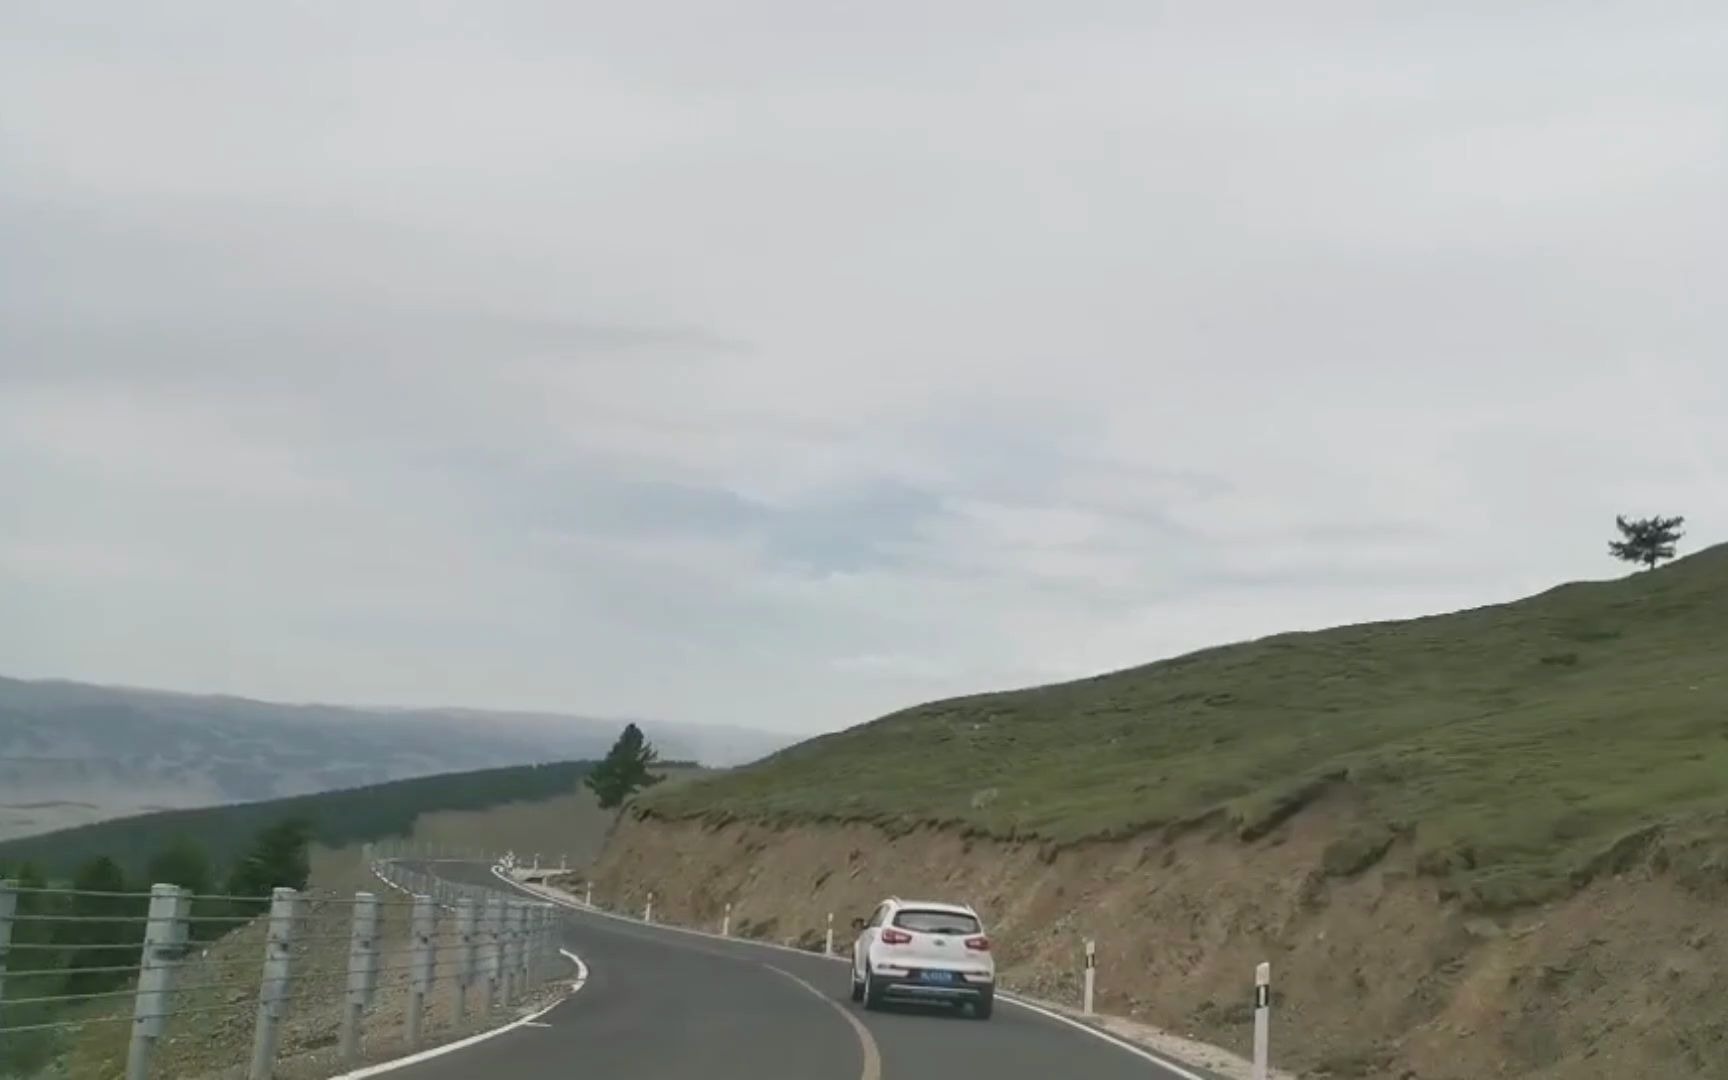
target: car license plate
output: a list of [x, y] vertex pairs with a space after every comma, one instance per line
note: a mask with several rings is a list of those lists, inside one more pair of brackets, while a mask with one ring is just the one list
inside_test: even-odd
[[920, 977], [923, 982], [944, 984], [953, 982], [953, 973], [946, 971], [922, 971]]

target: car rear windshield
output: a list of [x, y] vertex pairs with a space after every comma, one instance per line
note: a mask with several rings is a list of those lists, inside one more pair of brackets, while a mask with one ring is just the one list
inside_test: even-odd
[[894, 920], [894, 926], [915, 932], [939, 935], [965, 935], [979, 933], [980, 923], [975, 917], [960, 913], [914, 910], [904, 910], [897, 913]]

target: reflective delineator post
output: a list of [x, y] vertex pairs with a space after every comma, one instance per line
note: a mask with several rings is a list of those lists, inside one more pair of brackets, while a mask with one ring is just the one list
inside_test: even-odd
[[1082, 1012], [1086, 1015], [1092, 1015], [1094, 1011], [1096, 970], [1095, 940], [1087, 939], [1084, 944], [1084, 963]]
[[643, 919], [644, 923], [652, 923], [654, 893], [650, 891], [647, 896]]
[[1270, 964], [1263, 962], [1257, 966], [1256, 976], [1253, 1080], [1268, 1080], [1269, 1072]]
[[730, 933], [733, 907], [732, 903], [728, 902], [725, 906], [721, 931], [721, 937], [729, 937]]
[[824, 955], [831, 956], [834, 954], [834, 916], [831, 911], [827, 916], [827, 923], [825, 936]]
[[593, 908], [593, 884], [591, 880], [586, 883], [585, 907]]

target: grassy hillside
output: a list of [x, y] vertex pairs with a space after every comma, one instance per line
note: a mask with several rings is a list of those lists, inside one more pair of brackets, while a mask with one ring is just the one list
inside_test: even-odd
[[331, 792], [220, 807], [170, 811], [131, 817], [0, 843], [0, 865], [31, 863], [49, 875], [65, 874], [92, 857], [107, 855], [118, 860], [131, 876], [141, 872], [147, 860], [174, 838], [195, 840], [220, 868], [228, 865], [249, 846], [258, 830], [286, 818], [299, 817], [311, 822], [316, 841], [332, 848], [409, 833], [417, 819], [435, 812], [484, 811], [514, 803], [535, 803], [579, 793], [581, 779], [591, 768], [589, 761], [556, 764], [502, 768], [418, 778]]
[[989, 835], [1069, 842], [1207, 819], [1252, 841], [1321, 794], [1353, 801], [1361, 824], [1332, 856], [1341, 872], [1369, 862], [1401, 837], [1417, 845], [1425, 871], [1445, 878], [1481, 906], [1512, 905], [1555, 894], [1636, 842], [1635, 829], [1728, 808], [1728, 545], [1614, 582], [1571, 584], [1519, 602], [1428, 618], [1271, 637], [1075, 682], [931, 703], [789, 749], [751, 767], [642, 797], [637, 808], [650, 816], [870, 821], [898, 828], [922, 822], [955, 823]]

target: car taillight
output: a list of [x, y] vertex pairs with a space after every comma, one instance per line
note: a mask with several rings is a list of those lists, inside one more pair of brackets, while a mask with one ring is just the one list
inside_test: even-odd
[[911, 934], [891, 928], [883, 930], [880, 941], [888, 945], [901, 945], [910, 943], [913, 939]]
[[965, 940], [964, 944], [967, 949], [975, 951], [990, 951], [990, 944], [989, 939], [985, 936], [976, 936]]

